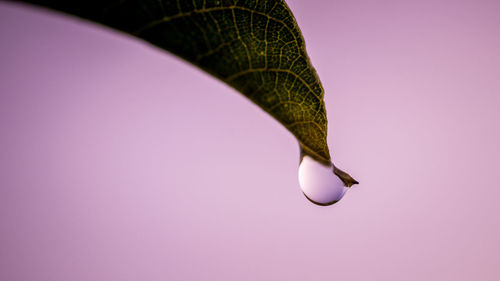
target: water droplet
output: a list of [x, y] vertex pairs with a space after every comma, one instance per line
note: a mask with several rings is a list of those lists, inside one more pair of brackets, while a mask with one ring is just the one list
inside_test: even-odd
[[302, 159], [299, 168], [298, 174], [300, 187], [305, 196], [313, 203], [324, 206], [331, 205], [339, 201], [344, 195], [348, 188], [346, 187], [344, 183], [333, 171], [333, 164], [325, 165], [318, 162], [309, 156], [305, 155]]

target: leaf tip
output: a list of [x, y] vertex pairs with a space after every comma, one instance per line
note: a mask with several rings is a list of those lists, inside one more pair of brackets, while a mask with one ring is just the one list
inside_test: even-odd
[[359, 184], [359, 182], [345, 172], [339, 169], [335, 166], [333, 166], [333, 170], [334, 174], [338, 176], [343, 182], [346, 187], [350, 187], [356, 184]]

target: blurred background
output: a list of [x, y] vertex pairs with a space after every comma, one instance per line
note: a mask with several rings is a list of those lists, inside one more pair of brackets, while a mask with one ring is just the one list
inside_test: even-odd
[[498, 1], [288, 1], [302, 30], [310, 57], [323, 83], [329, 122], [329, 141], [335, 163], [360, 181], [338, 204], [327, 207], [314, 206], [301, 194], [297, 178], [299, 151], [295, 138], [272, 118], [235, 91], [183, 61], [135, 39], [85, 21], [30, 6], [0, 2], [0, 280], [10, 280], [398, 280], [500, 280], [500, 183], [496, 178], [500, 165], [500, 5]]

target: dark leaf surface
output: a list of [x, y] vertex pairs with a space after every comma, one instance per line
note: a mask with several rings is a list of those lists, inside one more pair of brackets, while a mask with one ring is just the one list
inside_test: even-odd
[[26, 0], [28, 2], [58, 10], [100, 23], [136, 36], [177, 55], [199, 67], [233, 87], [270, 114], [288, 129], [297, 139], [301, 146], [302, 152], [325, 164], [330, 164], [330, 155], [326, 140], [327, 132], [327, 120], [321, 83], [307, 55], [303, 38], [292, 14], [284, 1], [278, 0], [257, 1], [203, 0], [125, 0], [121, 1], [47, 0]]

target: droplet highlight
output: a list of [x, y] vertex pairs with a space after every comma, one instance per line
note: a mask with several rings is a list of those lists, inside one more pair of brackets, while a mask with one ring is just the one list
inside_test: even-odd
[[333, 164], [327, 165], [329, 166], [320, 163], [309, 156], [306, 155], [302, 157], [298, 172], [299, 184], [303, 193], [312, 203], [323, 206], [332, 205], [339, 201], [344, 195], [348, 189], [343, 182], [333, 171]]

